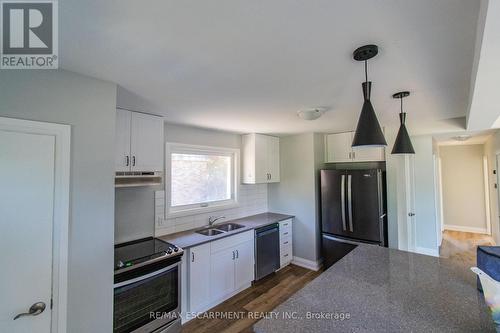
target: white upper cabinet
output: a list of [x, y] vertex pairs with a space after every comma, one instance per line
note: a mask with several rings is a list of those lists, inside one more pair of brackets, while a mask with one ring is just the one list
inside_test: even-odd
[[326, 162], [351, 162], [352, 151], [351, 147], [352, 141], [352, 132], [344, 132], [346, 133], [331, 134], [326, 136], [326, 144], [327, 150], [326, 154], [327, 160]]
[[243, 174], [243, 183], [250, 184], [280, 182], [280, 159], [279, 138], [266, 135], [251, 133], [242, 136], [243, 160], [243, 166], [242, 170]]
[[163, 154], [164, 138], [163, 140], [164, 127], [163, 118], [156, 116], [119, 109], [117, 109], [116, 124], [116, 144], [115, 165], [116, 171], [163, 171]]
[[366, 148], [362, 147], [353, 149], [351, 146], [354, 134], [354, 132], [343, 132], [345, 133], [330, 134], [325, 136], [326, 163], [353, 162], [385, 161], [385, 148], [383, 147]]
[[130, 171], [130, 165], [131, 160], [130, 151], [131, 112], [119, 109], [117, 109], [116, 117], [115, 146], [115, 171]]

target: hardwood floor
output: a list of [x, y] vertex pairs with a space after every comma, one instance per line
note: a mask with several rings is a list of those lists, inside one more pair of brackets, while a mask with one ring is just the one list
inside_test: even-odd
[[239, 318], [227, 319], [218, 318], [210, 319], [193, 319], [182, 327], [182, 333], [221, 332], [231, 333], [242, 332], [253, 332], [252, 327], [259, 319], [254, 315], [257, 313], [264, 313], [270, 311], [283, 302], [319, 275], [321, 271], [316, 272], [294, 265], [290, 265], [270, 276], [263, 279], [252, 286], [215, 307], [206, 312], [207, 314], [228, 313], [238, 314]]
[[453, 260], [457, 264], [468, 267], [475, 266], [476, 264], [476, 248], [480, 245], [495, 245], [492, 237], [488, 235], [472, 233], [446, 230], [443, 234], [443, 240], [440, 249], [440, 256], [446, 258]]

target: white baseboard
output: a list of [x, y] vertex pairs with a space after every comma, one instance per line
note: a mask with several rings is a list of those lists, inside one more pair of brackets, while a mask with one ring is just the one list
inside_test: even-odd
[[488, 234], [487, 229], [485, 228], [470, 227], [466, 226], [448, 225], [444, 225], [444, 229], [446, 230], [457, 231], [475, 233], [484, 234]]
[[437, 257], [439, 257], [439, 251], [438, 249], [434, 249], [421, 247], [416, 247], [415, 250], [416, 253], [432, 256]]
[[293, 256], [292, 264], [302, 267], [312, 270], [317, 271], [321, 268], [322, 264], [322, 260], [316, 261], [314, 261], [295, 256]]

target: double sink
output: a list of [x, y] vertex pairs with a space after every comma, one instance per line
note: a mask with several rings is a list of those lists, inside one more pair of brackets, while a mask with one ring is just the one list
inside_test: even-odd
[[246, 226], [234, 223], [227, 223], [223, 224], [211, 227], [196, 231], [196, 233], [201, 234], [207, 236], [215, 236], [224, 233], [232, 231], [245, 227]]

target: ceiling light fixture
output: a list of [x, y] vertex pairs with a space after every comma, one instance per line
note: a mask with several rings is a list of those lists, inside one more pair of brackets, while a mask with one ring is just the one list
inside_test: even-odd
[[302, 119], [310, 121], [310, 120], [314, 120], [319, 118], [323, 115], [325, 111], [323, 109], [319, 108], [317, 108], [313, 109], [301, 110], [297, 112], [298, 117], [299, 117]]
[[374, 110], [370, 100], [371, 88], [372, 82], [368, 81], [367, 66], [367, 61], [378, 54], [378, 47], [375, 45], [367, 45], [360, 47], [353, 52], [353, 58], [357, 61], [364, 61], [365, 67], [365, 82], [362, 83], [364, 101], [354, 137], [351, 147], [372, 146], [386, 146], [387, 144], [382, 131]]
[[461, 142], [469, 140], [471, 137], [471, 135], [463, 134], [465, 135], [459, 135], [452, 138], [457, 141], [461, 141]]
[[406, 114], [403, 110], [403, 99], [411, 94], [407, 91], [402, 91], [397, 93], [393, 94], [392, 98], [399, 98], [401, 107], [399, 115], [400, 121], [400, 126], [394, 145], [393, 149], [391, 153], [394, 154], [416, 154], [413, 147], [407, 130], [405, 124], [406, 118]]

